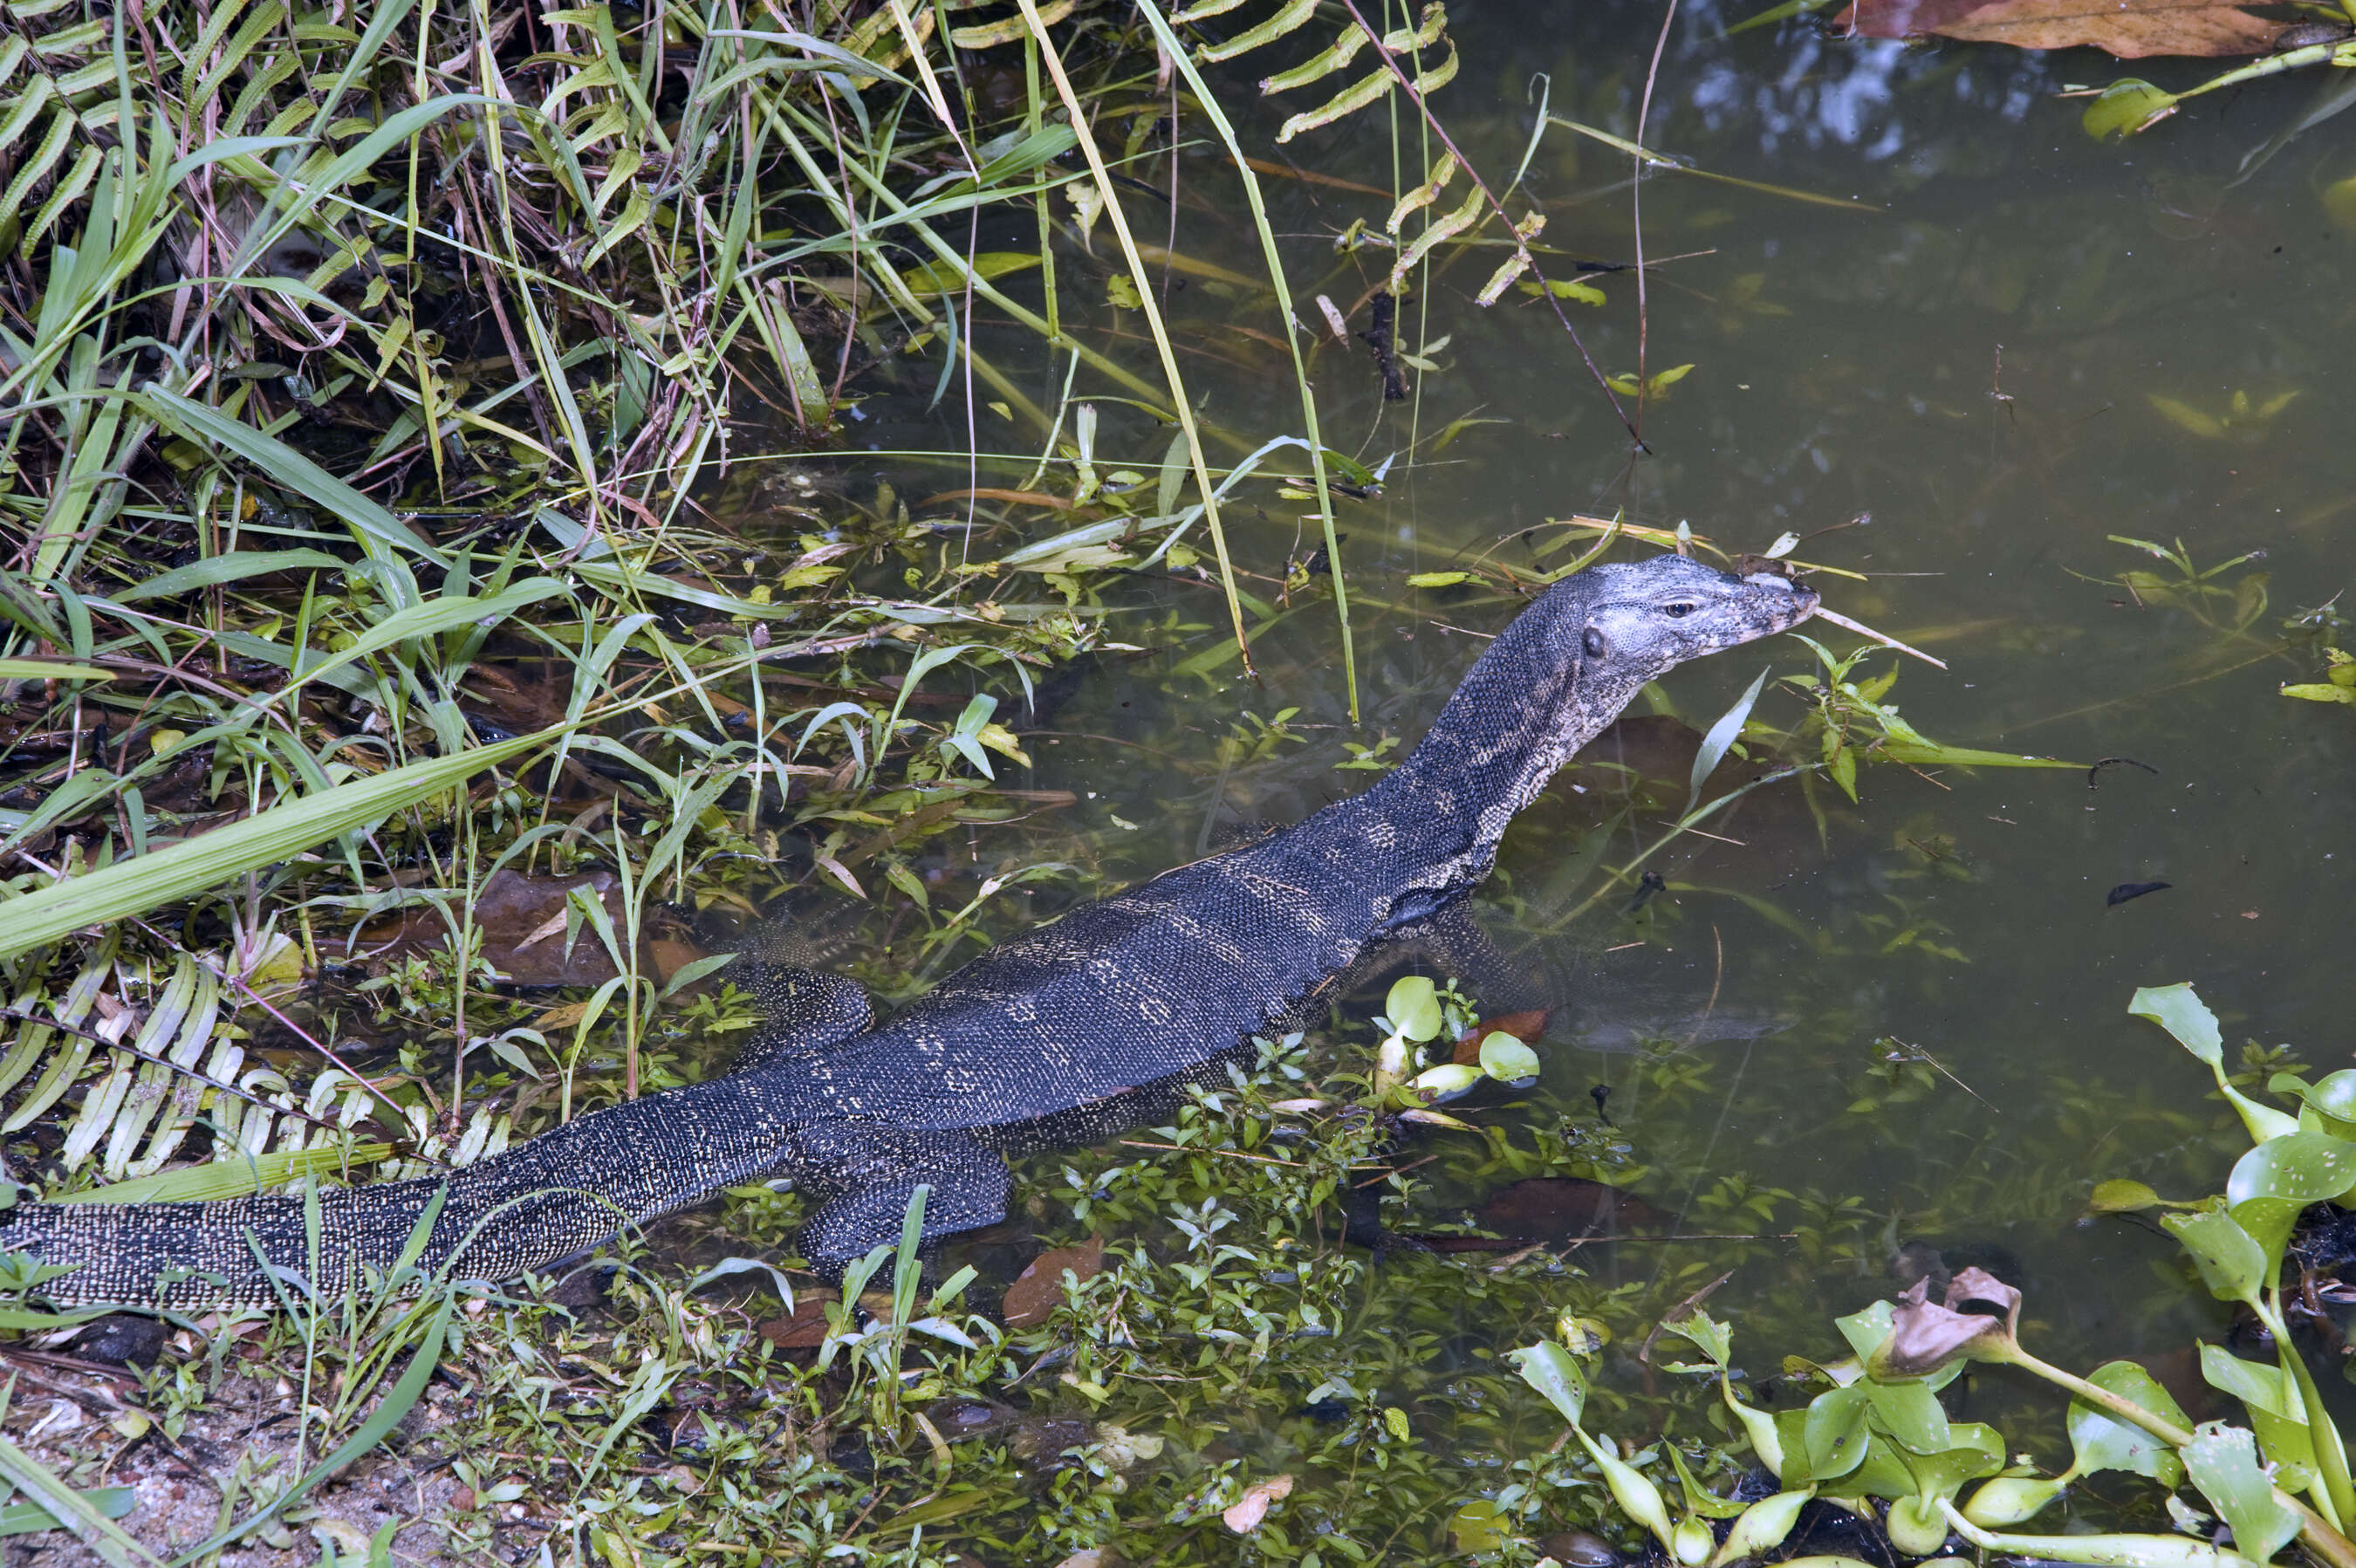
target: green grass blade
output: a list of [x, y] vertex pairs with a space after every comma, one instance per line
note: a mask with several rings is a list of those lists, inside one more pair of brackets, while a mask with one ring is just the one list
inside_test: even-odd
[[248, 461], [277, 485], [305, 497], [342, 519], [363, 536], [362, 542], [413, 553], [447, 569], [449, 559], [377, 502], [273, 437], [227, 416], [209, 405], [155, 385], [135, 394], [154, 418], [205, 447], [224, 447]]
[[332, 1176], [380, 1162], [393, 1154], [393, 1144], [375, 1142], [356, 1143], [271, 1153], [253, 1157], [211, 1161], [47, 1200], [58, 1204], [111, 1205], [159, 1202], [205, 1202], [249, 1197], [312, 1175]]
[[1348, 602], [1333, 505], [1315, 399], [1301, 349], [1293, 301], [1258, 177], [1218, 101], [1152, 0], [1139, 0], [1139, 7], [1168, 58], [1173, 62], [1218, 134], [1241, 180], [1261, 244], [1265, 266], [1278, 301], [1283, 334], [1292, 358], [1340, 630], [1341, 647], [1351, 722], [1360, 723], [1360, 705]]
[[0, 1438], [0, 1472], [112, 1568], [153, 1567], [160, 1561], [127, 1534], [106, 1515], [13, 1443]]
[[[0, 1508], [0, 1536], [25, 1534], [68, 1527], [62, 1521], [38, 1503], [16, 1503]], [[105, 1487], [78, 1494], [98, 1515], [108, 1520], [117, 1520], [130, 1512], [135, 1501], [135, 1493], [129, 1487]]]
[[265, 865], [291, 858], [331, 838], [374, 824], [391, 813], [465, 781], [482, 769], [545, 744], [561, 732], [561, 726], [456, 754], [422, 760], [270, 807], [236, 823], [0, 904], [0, 958], [13, 957], [86, 927], [129, 919], [199, 893]]
[[1103, 197], [1105, 216], [1109, 220], [1128, 265], [1162, 367], [1164, 380], [1176, 418], [1184, 435], [1219, 569], [1234, 636], [1247, 675], [1252, 674], [1248, 636], [1216, 499], [1190, 401], [1157, 300], [1153, 280], [1139, 252], [1106, 161], [1087, 126], [1089, 118], [1041, 20], [1034, 0], [1019, 0], [1022, 13], [1037, 41], [1043, 60], [1070, 116], [1079, 147]]

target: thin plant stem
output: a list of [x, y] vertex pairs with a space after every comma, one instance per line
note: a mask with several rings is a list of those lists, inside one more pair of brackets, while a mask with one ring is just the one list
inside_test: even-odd
[[1151, 280], [1130, 228], [1110, 173], [1087, 124], [1086, 113], [1040, 18], [1035, 0], [1018, 0], [1023, 17], [1040, 45], [1042, 59], [1068, 113], [1081, 150], [1094, 177], [1139, 294], [1141, 306], [1153, 338], [1205, 510], [1205, 518], [1219, 567], [1233, 631], [1246, 676], [1256, 680], [1231, 559], [1225, 536], [1216, 496], [1177, 360]]

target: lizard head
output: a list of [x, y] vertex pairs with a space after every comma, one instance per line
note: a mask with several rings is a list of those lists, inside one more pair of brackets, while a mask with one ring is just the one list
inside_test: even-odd
[[1679, 555], [1665, 554], [1637, 564], [1600, 565], [1580, 575], [1588, 579], [1578, 656], [1583, 668], [1610, 673], [1612, 685], [1630, 691], [1682, 662], [1789, 629], [1814, 613], [1820, 600], [1816, 592], [1772, 572], [1737, 576]]

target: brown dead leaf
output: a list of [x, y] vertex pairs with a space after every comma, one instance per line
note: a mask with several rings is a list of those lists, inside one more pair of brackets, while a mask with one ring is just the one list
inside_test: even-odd
[[794, 1312], [787, 1316], [761, 1323], [757, 1330], [779, 1349], [816, 1349], [828, 1333], [827, 1305], [841, 1298], [829, 1290], [797, 1290]]
[[2156, 56], [2222, 57], [2270, 52], [2283, 26], [2226, 0], [1857, 0], [1834, 24], [1858, 37], [1893, 38], [1934, 35], [1964, 41], [1997, 43], [2037, 50], [2094, 46], [2124, 59]]
[[[528, 875], [502, 868], [483, 884], [473, 910], [483, 958], [511, 983], [526, 985], [595, 985], [616, 976], [615, 965], [593, 929], [584, 922], [568, 954], [565, 940], [567, 894], [575, 886], [587, 886], [601, 898], [618, 930], [623, 920], [620, 890], [612, 874], [604, 871], [562, 877]], [[383, 961], [439, 950], [448, 943], [451, 927], [438, 911], [412, 908], [391, 926], [366, 929], [345, 956]]]
[[1237, 1534], [1248, 1534], [1259, 1527], [1272, 1504], [1289, 1496], [1293, 1487], [1293, 1477], [1288, 1473], [1249, 1486], [1239, 1501], [1223, 1511], [1222, 1518], [1228, 1530]]
[[1063, 1274], [1068, 1269], [1080, 1282], [1093, 1277], [1102, 1269], [1103, 1239], [1092, 1237], [1081, 1243], [1044, 1252], [1031, 1262], [1007, 1290], [1001, 1305], [1001, 1320], [1010, 1327], [1030, 1327], [1044, 1321], [1064, 1299]]

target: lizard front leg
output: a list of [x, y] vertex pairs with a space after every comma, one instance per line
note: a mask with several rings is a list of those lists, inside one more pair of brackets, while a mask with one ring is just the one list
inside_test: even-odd
[[805, 1226], [798, 1241], [802, 1253], [818, 1271], [831, 1277], [880, 1244], [897, 1244], [911, 1199], [919, 1186], [929, 1187], [920, 1235], [925, 1242], [996, 1223], [1004, 1217], [1012, 1180], [1002, 1159], [960, 1131], [895, 1128], [882, 1123], [848, 1121], [798, 1130], [796, 1166], [823, 1184], [824, 1200]]

